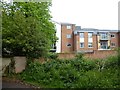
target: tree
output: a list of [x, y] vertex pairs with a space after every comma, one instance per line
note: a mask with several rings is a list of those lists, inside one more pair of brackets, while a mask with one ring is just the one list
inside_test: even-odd
[[51, 17], [49, 8], [51, 5], [51, 3], [49, 2], [33, 2], [35, 3], [29, 2], [16, 2], [11, 5], [4, 3], [2, 7], [3, 7], [2, 14], [2, 41], [3, 45], [2, 49], [4, 54], [4, 49], [11, 52], [14, 55], [25, 55], [34, 58], [36, 58], [44, 56], [49, 51], [51, 44], [52, 44], [56, 41], [55, 30], [55, 26], [51, 21]]

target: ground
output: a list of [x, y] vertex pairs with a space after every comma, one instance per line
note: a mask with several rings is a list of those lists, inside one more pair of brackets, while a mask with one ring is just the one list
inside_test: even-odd
[[14, 78], [2, 77], [2, 90], [6, 90], [6, 88], [10, 88], [8, 89], [13, 88], [27, 88], [25, 89], [29, 88], [31, 90], [37, 90], [39, 88], [34, 86], [33, 86], [29, 84], [27, 84], [21, 81]]

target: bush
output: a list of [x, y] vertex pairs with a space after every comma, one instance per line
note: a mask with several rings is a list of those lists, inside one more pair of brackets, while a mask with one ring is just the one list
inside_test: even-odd
[[[116, 88], [120, 87], [120, 85], [117, 79], [118, 77], [118, 69], [115, 68], [117, 67], [114, 67], [116, 64], [114, 59], [116, 59], [116, 57], [112, 57], [105, 60], [102, 60], [102, 62], [99, 60], [94, 61], [94, 60], [91, 61], [82, 59], [64, 60], [52, 60], [47, 62], [43, 64], [37, 63], [39, 62], [30, 63], [27, 69], [21, 74], [21, 78], [26, 81], [28, 82], [32, 82], [37, 83], [42, 87], [55, 88]], [[101, 68], [104, 66], [104, 67], [102, 70]], [[112, 67], [111, 65], [112, 63]]]
[[77, 53], [75, 57], [77, 58], [75, 59], [83, 59], [84, 53]]
[[58, 58], [58, 54], [56, 53], [49, 52], [47, 58], [50, 59], [56, 60]]

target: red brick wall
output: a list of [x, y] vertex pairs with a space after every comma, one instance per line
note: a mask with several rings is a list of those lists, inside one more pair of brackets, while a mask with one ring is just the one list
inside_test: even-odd
[[[97, 59], [101, 58], [100, 59], [109, 57], [109, 56], [113, 55], [117, 55], [117, 52], [112, 50], [105, 50], [107, 51], [103, 50], [97, 51], [97, 50], [93, 52], [95, 53], [86, 53], [84, 56], [88, 58], [95, 59], [99, 58]], [[75, 58], [75, 55], [77, 54], [73, 53], [59, 53], [58, 56], [59, 59], [70, 59]]]
[[97, 42], [98, 44], [97, 40], [97, 36], [95, 35], [92, 36], [93, 42], [93, 47], [92, 48], [88, 48], [88, 32], [84, 32], [84, 48], [80, 48], [80, 42], [79, 33], [78, 35], [78, 39], [77, 37], [78, 41], [78, 45], [77, 43], [78, 47], [77, 46], [78, 49], [76, 50], [97, 50], [97, 45], [98, 47]]
[[98, 48], [98, 44], [97, 35], [94, 35], [93, 33], [93, 50], [97, 50]]
[[[74, 42], [73, 39], [74, 41], [73, 30], [75, 29], [75, 25], [72, 25], [71, 23], [72, 28], [71, 29], [67, 29], [67, 25], [61, 25], [61, 51], [62, 53], [69, 52], [73, 52], [74, 48], [74, 44], [73, 46]], [[72, 38], [67, 38], [66, 36], [67, 34], [71, 34]], [[71, 47], [67, 47], [67, 45], [66, 47], [67, 43], [71, 43], [72, 46]]]
[[118, 44], [120, 48], [120, 31], [118, 34]]
[[76, 53], [79, 48], [80, 43], [79, 42], [79, 34], [75, 34], [77, 35], [74, 35], [74, 50]]
[[93, 52], [95, 53], [91, 53], [85, 54], [86, 57], [91, 58], [97, 59], [98, 58], [102, 58], [100, 59], [105, 58], [106, 58], [113, 55], [113, 56], [118, 54], [116, 53], [118, 52], [111, 50], [101, 50], [97, 51], [97, 50]]
[[[112, 38], [110, 35], [110, 39], [111, 41], [109, 42], [114, 43], [115, 43], [115, 47], [118, 47], [118, 39], [120, 39], [120, 38], [117, 37], [119, 36], [118, 33], [113, 32], [110, 34], [115, 34], [115, 37]], [[114, 47], [113, 46], [113, 48], [114, 48]]]

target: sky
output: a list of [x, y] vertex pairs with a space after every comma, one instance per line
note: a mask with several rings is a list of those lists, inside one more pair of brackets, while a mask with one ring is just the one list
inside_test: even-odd
[[52, 20], [59, 22], [64, 22], [76, 24], [76, 26], [81, 26], [83, 28], [91, 28], [102, 29], [106, 29], [117, 30], [118, 28], [118, 3], [120, 0], [52, 0], [52, 7], [50, 8], [51, 12], [52, 17], [53, 16]]

